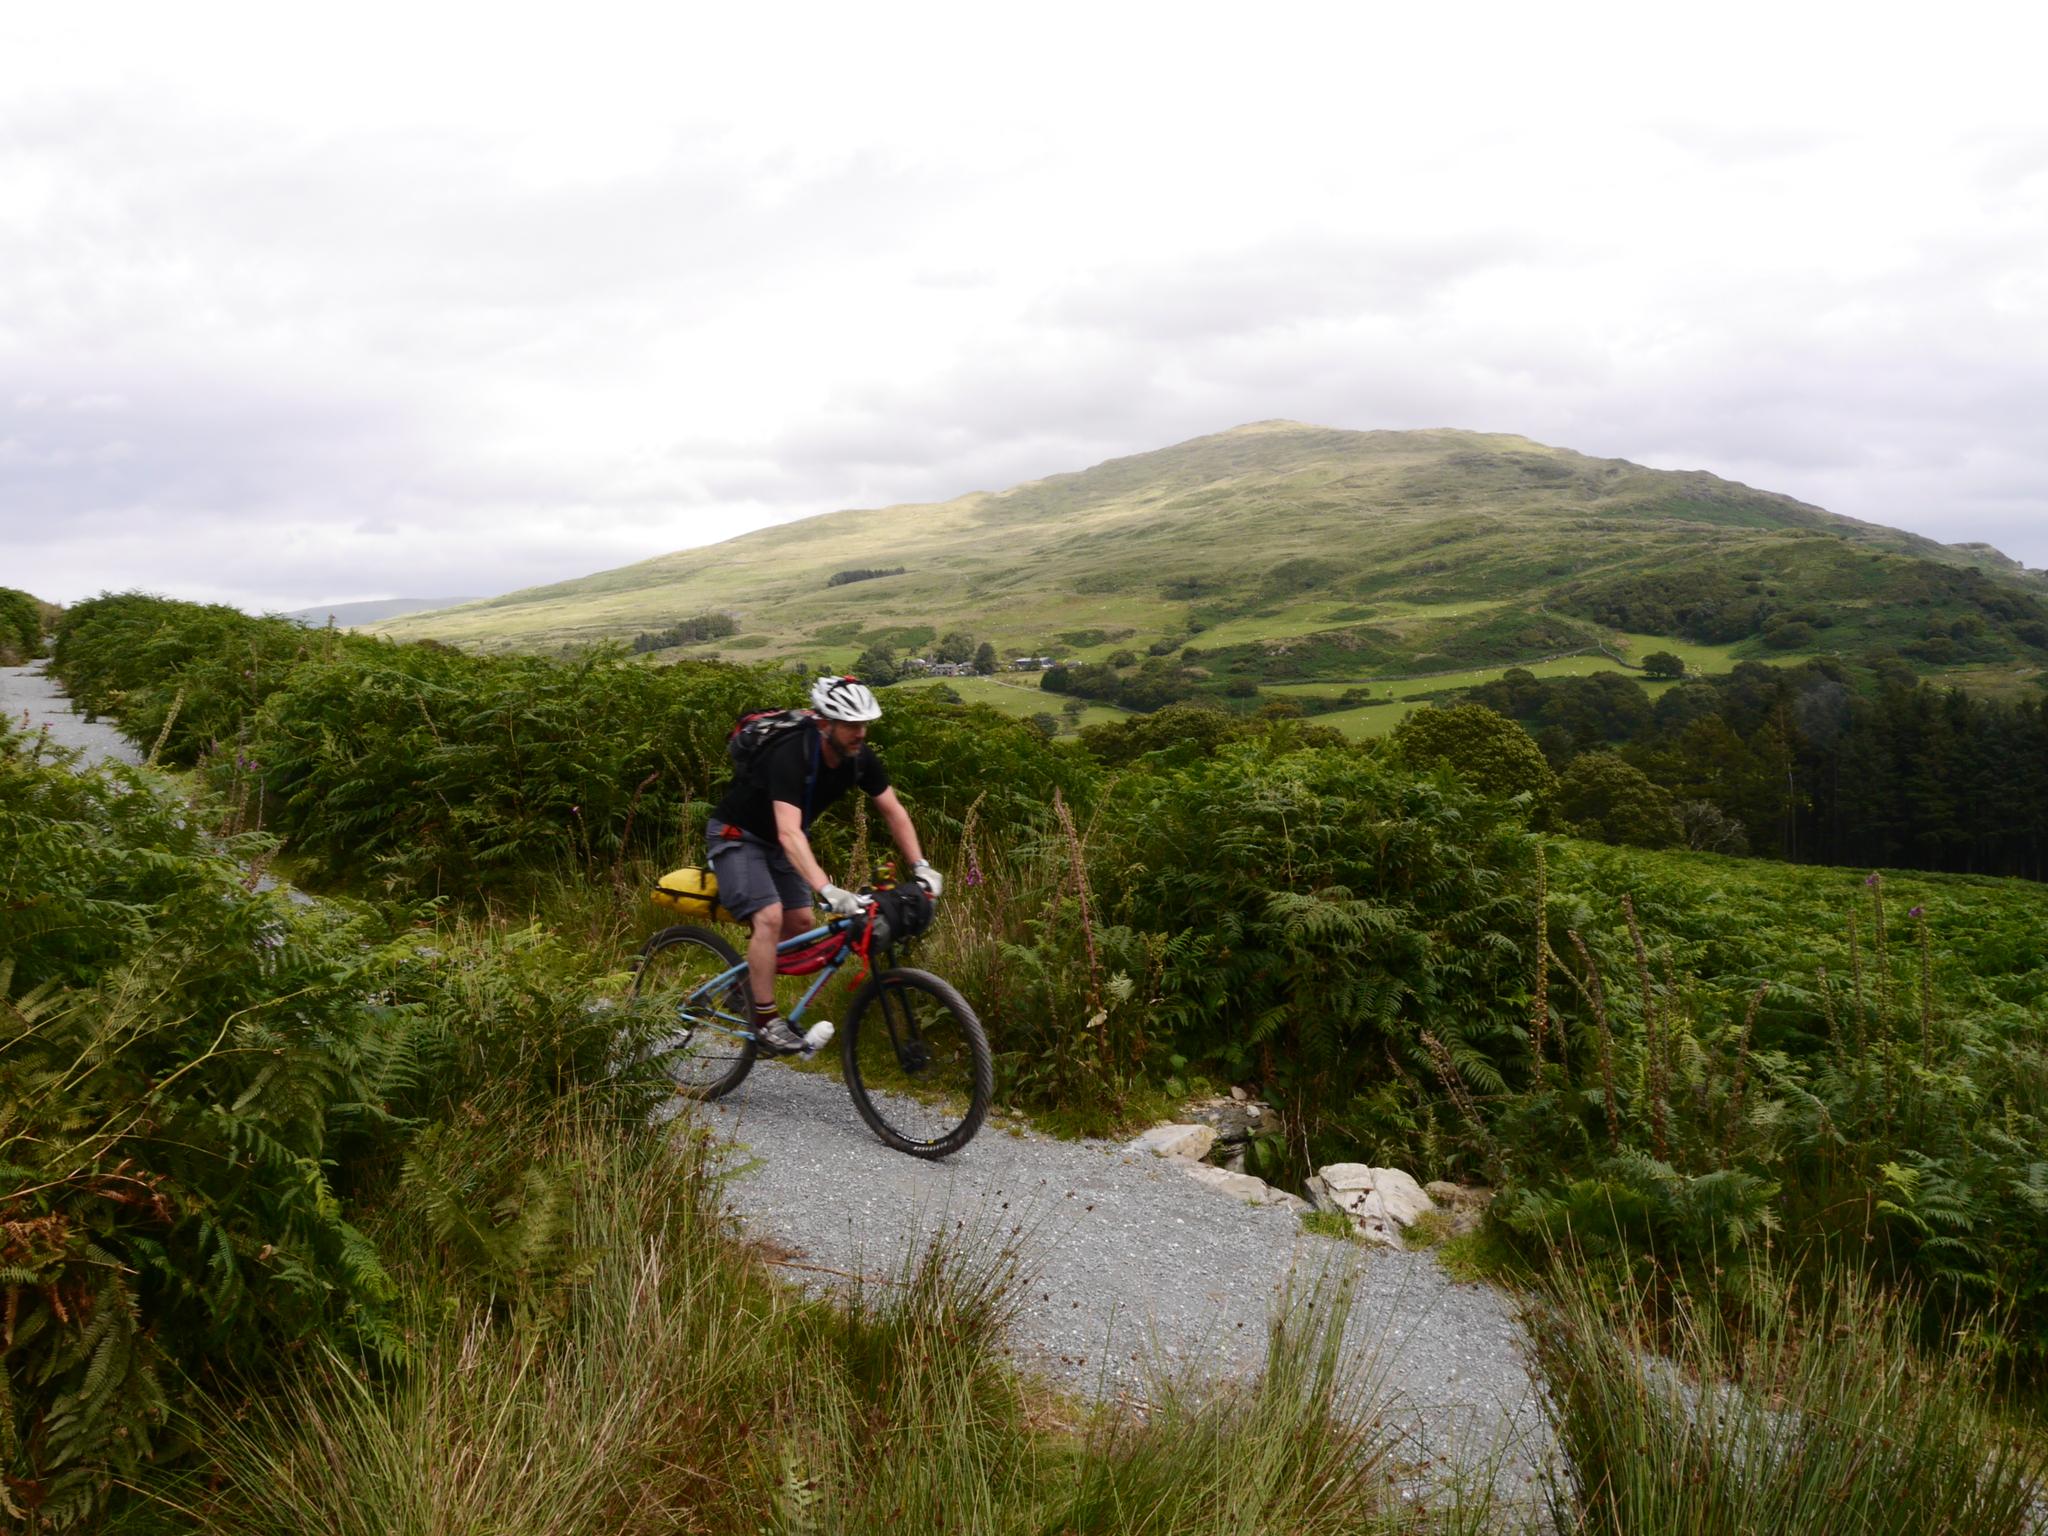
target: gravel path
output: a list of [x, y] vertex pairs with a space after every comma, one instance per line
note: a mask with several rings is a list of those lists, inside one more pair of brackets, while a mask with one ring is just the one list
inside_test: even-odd
[[32, 734], [46, 728], [53, 743], [83, 751], [89, 762], [106, 758], [135, 765], [143, 756], [108, 721], [88, 721], [76, 712], [55, 681], [45, 673], [46, 662], [38, 661], [22, 666], [0, 667], [0, 714]]
[[1410, 1433], [1415, 1457], [1473, 1468], [1497, 1453], [1502, 1492], [1527, 1481], [1544, 1438], [1510, 1305], [1490, 1287], [1453, 1282], [1431, 1254], [1373, 1250], [1308, 1233], [1294, 1213], [1247, 1205], [1196, 1183], [1170, 1161], [1102, 1142], [1065, 1142], [1019, 1127], [991, 1123], [967, 1149], [938, 1164], [885, 1149], [861, 1123], [837, 1074], [761, 1062], [733, 1096], [696, 1112], [736, 1143], [728, 1194], [746, 1228], [787, 1251], [792, 1276], [828, 1277], [834, 1271], [889, 1276], [923, 1236], [940, 1227], [1019, 1241], [1031, 1279], [1015, 1343], [1019, 1360], [1072, 1388], [1103, 1394], [1143, 1390], [1157, 1367], [1239, 1375], [1259, 1365], [1272, 1304], [1289, 1279], [1308, 1281], [1333, 1262], [1363, 1264], [1347, 1345], [1392, 1400], [1386, 1418]]

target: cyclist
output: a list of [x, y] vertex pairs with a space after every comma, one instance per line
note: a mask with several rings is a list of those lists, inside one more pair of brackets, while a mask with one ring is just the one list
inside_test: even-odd
[[810, 691], [813, 724], [771, 737], [748, 772], [737, 774], [707, 823], [707, 842], [721, 906], [751, 927], [747, 955], [755, 1034], [759, 1045], [773, 1055], [801, 1051], [805, 1041], [779, 1015], [774, 998], [777, 944], [816, 925], [810, 898], [813, 891], [834, 916], [855, 916], [863, 910], [858, 897], [832, 882], [813, 852], [806, 833], [816, 817], [856, 785], [870, 796], [915, 878], [936, 899], [943, 880], [925, 859], [910, 816], [891, 787], [885, 768], [866, 740], [868, 725], [883, 712], [872, 691], [853, 677], [819, 677]]

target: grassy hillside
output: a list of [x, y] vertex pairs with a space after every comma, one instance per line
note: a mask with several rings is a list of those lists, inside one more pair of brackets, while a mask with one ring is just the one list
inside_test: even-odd
[[[1170, 657], [1213, 685], [1391, 678], [1520, 663], [1605, 642], [1625, 657], [1681, 640], [1724, 658], [1896, 653], [1920, 671], [1969, 667], [1979, 687], [2037, 676], [2048, 661], [2048, 582], [1980, 546], [1948, 547], [1700, 473], [1656, 471], [1506, 436], [1453, 431], [1357, 433], [1269, 421], [1012, 488], [937, 504], [835, 513], [594, 575], [378, 626], [398, 638], [432, 637], [478, 649], [543, 649], [633, 638], [703, 614], [730, 618], [735, 630], [682, 651], [844, 666], [876, 642], [909, 653], [956, 629], [993, 642], [999, 651], [1102, 662], [1124, 650]], [[834, 575], [875, 569], [894, 573], [833, 584]]]

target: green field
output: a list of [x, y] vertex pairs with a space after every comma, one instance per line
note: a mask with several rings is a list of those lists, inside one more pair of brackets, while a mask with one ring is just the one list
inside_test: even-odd
[[1035, 674], [1018, 674], [1014, 681], [1002, 677], [934, 679], [901, 683], [881, 695], [885, 709], [891, 695], [949, 687], [966, 703], [984, 704], [1020, 719], [1048, 712], [1059, 722], [1061, 735], [1073, 734], [1079, 727], [1127, 718], [1129, 712], [1094, 702], [1084, 703], [1077, 720], [1065, 714], [1066, 697], [1041, 690]]

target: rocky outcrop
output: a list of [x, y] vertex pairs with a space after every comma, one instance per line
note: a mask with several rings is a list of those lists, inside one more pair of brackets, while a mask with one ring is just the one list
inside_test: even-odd
[[[1391, 1247], [1404, 1247], [1402, 1233], [1426, 1216], [1445, 1211], [1452, 1234], [1471, 1231], [1479, 1224], [1492, 1192], [1436, 1181], [1426, 1190], [1405, 1171], [1348, 1162], [1326, 1165], [1306, 1182], [1307, 1201], [1243, 1171], [1243, 1148], [1277, 1122], [1270, 1107], [1254, 1102], [1239, 1089], [1231, 1097], [1200, 1101], [1187, 1107], [1187, 1120], [1155, 1125], [1129, 1143], [1129, 1151], [1163, 1157], [1206, 1186], [1245, 1204], [1342, 1213], [1364, 1240]], [[1204, 1157], [1231, 1159], [1223, 1167]]]
[[1402, 1247], [1401, 1232], [1435, 1208], [1431, 1198], [1410, 1175], [1398, 1169], [1378, 1168], [1356, 1163], [1339, 1163], [1325, 1166], [1306, 1182], [1309, 1199], [1318, 1210], [1337, 1211], [1349, 1216], [1358, 1233], [1369, 1241], [1392, 1247]]

